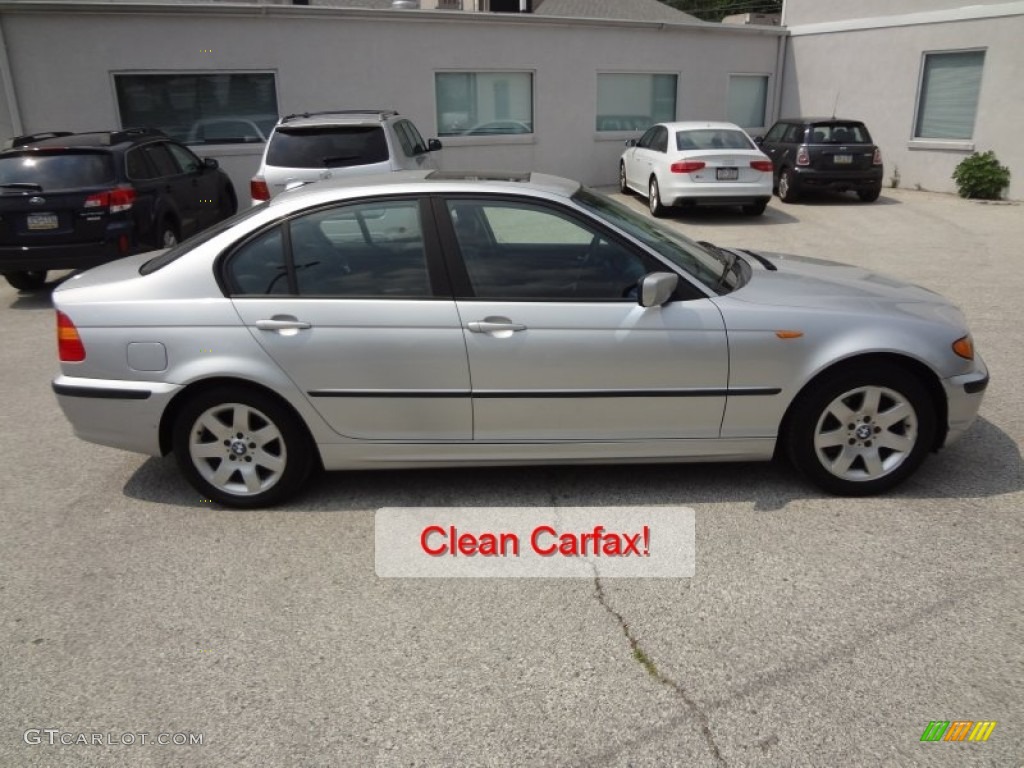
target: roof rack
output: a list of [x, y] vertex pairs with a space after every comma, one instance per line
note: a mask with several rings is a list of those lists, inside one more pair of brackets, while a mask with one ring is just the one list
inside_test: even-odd
[[48, 131], [14, 137], [7, 142], [8, 148], [14, 148], [24, 146], [42, 140], [52, 138], [56, 138], [73, 135], [71, 131]]
[[168, 135], [159, 128], [143, 127], [129, 127], [110, 132], [110, 140], [111, 144], [117, 143], [138, 137], [145, 136], [164, 137]]
[[399, 113], [394, 110], [366, 109], [354, 109], [342, 110], [328, 110], [312, 112], [295, 113], [287, 115], [281, 119], [281, 122], [286, 122], [293, 119], [300, 118], [305, 118], [328, 115], [365, 115], [378, 116], [382, 118], [397, 116]]

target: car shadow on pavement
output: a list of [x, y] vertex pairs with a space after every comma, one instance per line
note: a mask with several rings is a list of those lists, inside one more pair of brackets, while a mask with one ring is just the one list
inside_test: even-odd
[[726, 207], [698, 207], [690, 209], [672, 209], [664, 216], [664, 220], [692, 225], [702, 225], [720, 227], [760, 227], [772, 225], [795, 224], [801, 220], [775, 205], [769, 206], [761, 216], [749, 216], [735, 209]]
[[874, 206], [903, 205], [902, 201], [885, 195], [885, 189], [877, 200], [870, 202], [861, 202], [855, 194], [822, 190], [800, 197], [798, 202], [784, 205], [828, 207], [829, 206], [846, 207], [861, 207], [869, 211]]
[[[800, 477], [785, 461], [750, 463], [624, 464], [329, 472], [314, 479], [303, 495], [277, 509], [281, 511], [356, 511], [392, 506], [423, 507], [612, 506], [625, 505], [684, 506], [730, 502], [753, 503], [755, 512], [783, 511], [791, 501], [830, 498]], [[1017, 443], [1001, 429], [981, 418], [961, 441], [926, 460], [923, 468], [886, 498], [982, 498], [1020, 491], [1024, 486], [1024, 466]], [[172, 457], [148, 459], [138, 467], [124, 487], [124, 495], [141, 501], [186, 506], [218, 507], [200, 498], [180, 474]]]
[[9, 309], [22, 310], [52, 310], [52, 292], [75, 273], [69, 273], [56, 279], [50, 280], [37, 290], [16, 292], [14, 299], [8, 305]]

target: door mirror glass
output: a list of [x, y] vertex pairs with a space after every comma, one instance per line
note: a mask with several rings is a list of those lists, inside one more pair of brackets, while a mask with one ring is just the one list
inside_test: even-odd
[[219, 167], [219, 163], [216, 159], [209, 157], [203, 158], [203, 167], [210, 170], [214, 170]]
[[443, 147], [441, 141], [435, 138], [428, 139], [427, 147], [429, 152], [440, 151]]
[[656, 272], [645, 275], [641, 280], [638, 303], [644, 307], [662, 306], [669, 300], [677, 287], [679, 278], [676, 274], [665, 272]]

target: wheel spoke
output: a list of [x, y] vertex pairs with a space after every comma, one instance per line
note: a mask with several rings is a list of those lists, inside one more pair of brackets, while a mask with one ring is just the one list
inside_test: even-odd
[[878, 387], [865, 387], [863, 400], [860, 411], [864, 414], [869, 415], [873, 418], [878, 414], [880, 405], [881, 391]]
[[227, 484], [231, 476], [238, 466], [224, 458], [210, 480], [211, 483], [219, 488], [223, 489]]
[[192, 455], [198, 458], [225, 458], [225, 448], [221, 441], [214, 442], [194, 443], [191, 448]]
[[815, 437], [815, 444], [817, 448], [821, 449], [837, 447], [846, 444], [848, 439], [845, 429], [841, 429], [820, 433]]
[[250, 412], [249, 408], [243, 405], [237, 404], [233, 406], [233, 416], [232, 429], [235, 434], [240, 433], [244, 433], [248, 431], [250, 420]]
[[911, 407], [906, 402], [901, 402], [893, 407], [877, 415], [876, 420], [876, 424], [884, 428], [890, 427], [914, 415]]
[[872, 478], [879, 477], [885, 472], [877, 449], [869, 449], [862, 452], [861, 455], [868, 474]]
[[855, 413], [843, 402], [842, 398], [838, 398], [831, 403], [827, 410], [831, 415], [844, 425], [854, 422]]
[[215, 416], [212, 410], [203, 414], [197, 421], [198, 425], [209, 431], [219, 440], [228, 439], [231, 435], [231, 428], [223, 423]]
[[876, 441], [878, 446], [902, 453], [909, 453], [913, 448], [916, 441], [912, 436], [906, 435], [901, 435], [890, 432], [882, 432], [877, 436]]
[[245, 464], [239, 468], [248, 493], [255, 493], [259, 491], [261, 486], [261, 481], [254, 465], [252, 464]]
[[853, 463], [860, 453], [851, 447], [846, 446], [837, 458], [831, 463], [831, 470], [834, 475], [841, 476], [847, 473]]
[[258, 446], [262, 447], [276, 440], [280, 439], [281, 435], [278, 429], [272, 423], [250, 433], [251, 438]]
[[261, 450], [253, 451], [253, 460], [254, 464], [276, 473], [284, 470], [286, 461], [284, 459]]

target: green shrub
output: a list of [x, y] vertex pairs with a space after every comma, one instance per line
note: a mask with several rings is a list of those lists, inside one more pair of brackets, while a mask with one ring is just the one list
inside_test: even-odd
[[952, 176], [956, 183], [961, 197], [997, 200], [1010, 183], [1010, 170], [1005, 166], [1000, 165], [993, 151], [988, 151], [983, 153], [973, 153], [958, 164]]

